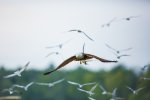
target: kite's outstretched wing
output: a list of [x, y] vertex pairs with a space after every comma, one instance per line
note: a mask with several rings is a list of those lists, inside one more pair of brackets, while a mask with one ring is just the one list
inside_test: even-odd
[[44, 73], [44, 75], [47, 75], [63, 67], [69, 63], [76, 59], [76, 58], [77, 57], [73, 56], [67, 59], [63, 62], [55, 69], [51, 71]]
[[89, 54], [86, 54], [84, 55], [89, 56], [94, 58], [102, 62], [114, 62], [115, 63], [119, 61], [114, 61], [101, 58], [97, 56]]

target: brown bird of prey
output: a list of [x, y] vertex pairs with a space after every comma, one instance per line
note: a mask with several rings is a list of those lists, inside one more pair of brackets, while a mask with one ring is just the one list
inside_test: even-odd
[[91, 54], [85, 53], [84, 52], [84, 44], [83, 46], [83, 52], [82, 52], [70, 57], [70, 58], [67, 59], [63, 62], [55, 69], [51, 71], [44, 73], [44, 75], [46, 75], [50, 74], [55, 71], [63, 67], [69, 63], [73, 61], [80, 61], [80, 64], [84, 63], [85, 64], [86, 64], [86, 60], [88, 60], [94, 58], [102, 62], [103, 62], [107, 63], [112, 62], [116, 63], [118, 61], [113, 61], [105, 59], [102, 58]]

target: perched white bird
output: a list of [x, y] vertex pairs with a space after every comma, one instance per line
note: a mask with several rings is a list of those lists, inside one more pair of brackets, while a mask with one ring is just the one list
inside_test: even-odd
[[109, 100], [121, 100], [125, 98], [116, 97], [116, 94], [117, 88], [115, 88], [112, 93], [112, 98]]
[[26, 69], [28, 66], [30, 62], [29, 62], [19, 70], [16, 71], [12, 74], [5, 76], [3, 77], [6, 78], [10, 78], [16, 76], [17, 76], [21, 77], [21, 73], [26, 70]]
[[93, 98], [91, 98], [93, 97], [89, 97], [88, 96], [89, 100], [97, 100]]
[[104, 95], [112, 95], [112, 93], [106, 91], [106, 89], [102, 86], [100, 85], [99, 87], [101, 88], [103, 92], [101, 93]]
[[65, 80], [63, 79], [50, 83], [41, 83], [37, 82], [36, 84], [38, 85], [42, 85], [46, 86], [51, 87], [57, 84], [62, 82], [63, 81]]
[[84, 90], [80, 88], [77, 88], [79, 91], [84, 92], [90, 95], [91, 97], [94, 93], [95, 95], [94, 91], [97, 86], [97, 84], [93, 86], [90, 91]]
[[131, 47], [129, 48], [124, 49], [120, 50], [117, 50], [111, 47], [110, 45], [106, 44], [105, 44], [108, 48], [114, 51], [114, 52], [118, 54], [122, 52], [131, 50], [132, 48]]
[[139, 91], [143, 90], [145, 88], [140, 88], [135, 90], [127, 86], [128, 89], [134, 93], [132, 94], [136, 94], [137, 95]]
[[16, 87], [24, 89], [26, 92], [30, 86], [34, 84], [34, 82], [31, 82], [25, 86], [15, 84], [15, 85], [12, 86], [15, 87]]
[[73, 29], [75, 30], [70, 30], [67, 32], [73, 32], [73, 31], [84, 34], [86, 37], [92, 41], [95, 41], [84, 32], [78, 29]]
[[96, 84], [96, 82], [89, 83], [81, 84], [74, 82], [70, 81], [66, 81], [70, 84], [79, 86], [79, 88], [82, 88], [83, 86]]
[[18, 92], [18, 91], [13, 89], [13, 87], [10, 88], [1, 90], [3, 91], [1, 92], [9, 92], [10, 95], [16, 92]]

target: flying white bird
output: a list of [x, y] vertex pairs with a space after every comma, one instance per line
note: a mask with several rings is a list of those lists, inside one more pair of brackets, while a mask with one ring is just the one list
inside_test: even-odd
[[40, 85], [51, 87], [57, 84], [62, 82], [63, 81], [65, 80], [63, 79], [50, 83], [40, 83], [38, 82], [35, 84]]
[[108, 22], [102, 25], [101, 27], [105, 27], [105, 26], [109, 27], [116, 19], [116, 17], [114, 18]]
[[76, 29], [72, 30], [67, 31], [69, 32], [75, 32], [73, 31], [84, 34], [86, 37], [92, 41], [95, 41], [84, 32], [80, 30]]
[[101, 93], [104, 95], [108, 95], [106, 94], [111, 95], [113, 94], [111, 93], [106, 91], [106, 89], [102, 86], [100, 85], [99, 87], [101, 88], [103, 92]]
[[149, 67], [149, 65], [145, 65], [140, 69], [143, 71], [148, 67]]
[[89, 97], [88, 96], [89, 100], [96, 100], [96, 99]]
[[13, 89], [13, 87], [11, 87], [7, 89], [3, 89], [2, 92], [9, 92], [10, 95], [16, 92], [18, 92], [18, 91]]
[[129, 56], [131, 55], [123, 54], [119, 55], [115, 53], [114, 54], [116, 55], [117, 59], [122, 59], [120, 58]]
[[120, 50], [117, 50], [113, 48], [107, 44], [105, 44], [108, 48], [112, 50], [116, 53], [118, 54], [122, 52], [131, 50], [132, 48], [131, 47], [129, 48], [124, 49]]
[[139, 91], [143, 90], [145, 88], [140, 88], [135, 90], [127, 86], [128, 89], [134, 93], [132, 94], [136, 94], [137, 95]]
[[90, 95], [91, 97], [94, 93], [95, 95], [94, 91], [97, 86], [97, 84], [93, 86], [90, 91], [84, 90], [80, 88], [77, 88], [79, 91], [84, 92]]
[[34, 84], [34, 82], [31, 82], [25, 86], [15, 84], [15, 85], [12, 86], [15, 87], [16, 87], [24, 89], [26, 92], [30, 86]]
[[44, 57], [47, 57], [54, 54], [59, 55], [61, 53], [59, 52], [55, 51], [57, 52], [51, 52]]
[[116, 94], [117, 88], [115, 88], [112, 93], [112, 98], [109, 100], [121, 100], [125, 98], [116, 97]]
[[74, 39], [72, 38], [68, 40], [58, 44], [46, 47], [46, 48], [50, 49], [51, 48], [57, 48], [61, 49], [64, 45], [68, 43], [72, 40]]
[[30, 62], [28, 62], [25, 66], [20, 69], [16, 71], [12, 74], [5, 76], [3, 77], [6, 78], [10, 78], [16, 76], [17, 76], [21, 77], [21, 73], [26, 70], [26, 69], [28, 66]]
[[140, 79], [145, 80], [150, 80], [150, 78], [145, 77], [141, 77]]
[[123, 20], [130, 21], [132, 19], [140, 17], [140, 15], [136, 16], [131, 16], [123, 18], [121, 19]]
[[83, 86], [96, 84], [96, 82], [89, 83], [81, 84], [74, 82], [70, 81], [66, 81], [70, 84], [79, 86], [79, 88], [82, 88]]

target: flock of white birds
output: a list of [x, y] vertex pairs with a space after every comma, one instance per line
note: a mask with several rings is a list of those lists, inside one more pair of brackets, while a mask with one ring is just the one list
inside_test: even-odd
[[[67, 82], [68, 84], [77, 86], [77, 90], [84, 93], [88, 94], [88, 99], [91, 100], [97, 100], [91, 97], [91, 96], [95, 94], [94, 91], [97, 87], [98, 85], [101, 90], [102, 90], [102, 94], [105, 95], [109, 95], [111, 96], [110, 100], [117, 100], [126, 99], [122, 97], [118, 97], [116, 93], [117, 89], [118, 88], [114, 88], [112, 92], [108, 92], [102, 85], [96, 82], [93, 82], [81, 84], [76, 82], [70, 81], [68, 80]], [[28, 88], [34, 84], [37, 85], [41, 86], [45, 86], [52, 87], [64, 81], [66, 79], [61, 79], [54, 82], [49, 83], [39, 82], [31, 82], [26, 85], [21, 85], [15, 84], [11, 86], [11, 87], [7, 89], [3, 89], [2, 92], [9, 92], [9, 94], [18, 93], [19, 91], [15, 88], [21, 88], [25, 90], [26, 91], [28, 91]], [[126, 48], [121, 50], [117, 50], [110, 46], [111, 45], [106, 44], [107, 47], [112, 50], [112, 52], [116, 57], [118, 60], [122, 57], [129, 56], [131, 55], [126, 54], [122, 54], [122, 52], [127, 51], [133, 49], [130, 47], [131, 48]], [[11, 74], [4, 76], [3, 78], [7, 79], [18, 76], [19, 77], [21, 77], [22, 72], [24, 72], [26, 70], [30, 63], [30, 60], [27, 64], [20, 69]], [[114, 18], [107, 23], [103, 24], [102, 27], [110, 27], [111, 24], [116, 21], [123, 20], [130, 21], [131, 19], [139, 17], [140, 16], [131, 16], [129, 17], [128, 17], [120, 19]], [[79, 54], [79, 55], [75, 55], [76, 58], [70, 60], [64, 61], [63, 65], [61, 67], [65, 66], [65, 65], [74, 60], [80, 61], [81, 64], [82, 63], [86, 64], [86, 60], [87, 60], [88, 63], [88, 59], [85, 58], [85, 59], [81, 58], [82, 59], [78, 59], [77, 60], [78, 56], [85, 56], [86, 54], [85, 55]], [[145, 88], [143, 87], [137, 89], [134, 89], [129, 86], [124, 87], [128, 89], [135, 95], [136, 95], [141, 91]], [[90, 37], [84, 32], [80, 30], [76, 29], [72, 30], [67, 31], [69, 32], [75, 32], [80, 33], [87, 37], [89, 40], [94, 41], [91, 37]], [[57, 48], [61, 49], [63, 46], [65, 44], [72, 40], [71, 38], [70, 40], [68, 40], [63, 43], [57, 45], [45, 47], [48, 48]], [[102, 59], [97, 57], [92, 55], [93, 56], [89, 56], [89, 57], [98, 59], [99, 60], [103, 62], [108, 61], [104, 59]], [[95, 85], [89, 90], [87, 90], [83, 89], [84, 86], [88, 86], [91, 85]], [[47, 57], [53, 54], [60, 54], [60, 52], [55, 51], [50, 53], [45, 57]], [[142, 70], [140, 71], [145, 71], [149, 66], [150, 65], [146, 65], [140, 69]], [[144, 76], [140, 78], [143, 80], [150, 80], [150, 78], [146, 77], [145, 78]], [[81, 53], [84, 53], [84, 45], [83, 48], [83, 52]], [[85, 62], [83, 62], [80, 60], [85, 60]], [[116, 61], [109, 61], [112, 62], [118, 62]]]
[[[88, 99], [91, 100], [97, 100], [91, 97], [91, 96], [95, 94], [94, 90], [97, 88], [98, 85], [102, 92], [102, 95], [106, 95], [107, 97], [107, 95], [111, 96], [110, 100], [119, 100], [126, 99], [122, 97], [118, 97], [116, 93], [117, 89], [118, 88], [114, 88], [112, 92], [107, 91], [102, 85], [96, 82], [85, 83], [83, 84], [67, 80], [67, 83], [71, 85], [77, 86], [77, 90], [84, 93], [88, 94]], [[28, 91], [28, 88], [34, 84], [36, 85], [43, 86], [54, 87], [55, 85], [60, 83], [64, 81], [66, 79], [62, 79], [52, 82], [48, 83], [40, 82], [31, 82], [26, 85], [21, 85], [15, 84], [11, 86], [11, 87], [7, 89], [3, 89], [2, 92], [9, 92], [10, 95], [14, 93], [19, 93], [19, 91], [15, 88], [20, 88], [26, 90], [24, 91]], [[28, 63], [23, 67], [12, 74], [4, 76], [5, 79], [9, 79], [9, 78], [17, 76], [21, 77], [21, 73], [25, 71], [27, 68], [30, 62], [26, 62]], [[137, 94], [145, 88], [146, 87], [137, 88], [139, 89], [134, 89], [128, 86], [124, 87], [128, 89], [135, 95], [139, 95]], [[86, 90], [82, 88], [85, 86], [89, 86], [91, 85], [95, 85], [89, 90]], [[149, 66], [150, 65], [146, 65], [140, 69], [142, 70], [140, 71], [145, 71], [145, 68], [146, 70]], [[142, 77], [141, 78], [141, 79], [146, 80], [150, 80], [150, 78]]]

